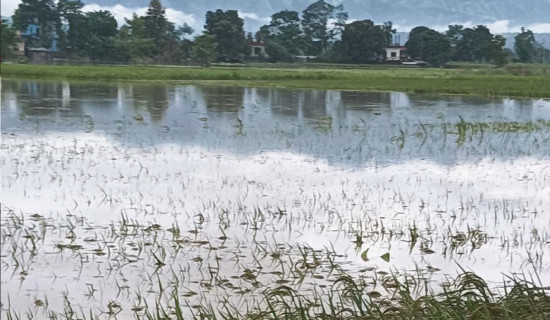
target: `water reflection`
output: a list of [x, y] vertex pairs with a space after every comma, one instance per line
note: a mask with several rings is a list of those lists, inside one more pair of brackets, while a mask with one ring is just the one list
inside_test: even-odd
[[137, 138], [136, 132], [146, 132], [150, 144], [173, 142], [186, 145], [199, 145], [209, 148], [218, 148], [238, 153], [251, 154], [267, 150], [281, 150], [307, 154], [337, 162], [360, 166], [371, 160], [383, 163], [415, 158], [428, 158], [445, 163], [468, 159], [473, 155], [507, 157], [523, 155], [548, 156], [549, 149], [536, 147], [548, 140], [548, 129], [550, 121], [550, 102], [542, 100], [520, 100], [458, 96], [430, 96], [399, 93], [264, 89], [225, 87], [208, 87], [138, 84], [103, 84], [21, 81], [2, 81], [2, 126], [4, 132], [31, 131], [98, 131], [130, 144], [143, 142], [143, 137]]
[[[120, 316], [129, 319], [136, 300], [133, 295], [120, 294], [120, 282], [128, 286], [128, 292], [145, 292], [153, 306], [158, 292], [176, 282], [169, 273], [186, 270], [182, 285], [188, 291], [205, 292], [205, 304], [219, 297], [242, 300], [243, 294], [224, 290], [242, 287], [261, 298], [266, 287], [286, 285], [305, 293], [320, 288], [318, 279], [330, 290], [338, 273], [326, 268], [328, 259], [306, 281], [285, 282], [306, 246], [335, 258], [336, 264], [352, 274], [403, 271], [441, 282], [459, 267], [473, 270], [489, 281], [501, 281], [501, 275], [535, 269], [544, 283], [550, 282], [550, 265], [544, 253], [550, 244], [548, 212], [549, 202], [550, 102], [494, 98], [410, 95], [406, 94], [186, 86], [181, 85], [57, 83], [26, 81], [2, 81], [2, 206], [13, 209], [16, 217], [2, 216], [2, 232], [8, 240], [1, 247], [7, 272], [14, 276], [2, 278], [2, 302], [9, 294], [17, 310], [25, 310], [46, 293], [55, 309], [63, 310], [63, 292], [70, 288], [74, 306], [102, 310], [111, 301], [121, 302], [125, 311]], [[22, 242], [30, 248], [34, 233], [40, 236], [38, 253], [16, 250], [25, 264], [16, 267], [10, 251]], [[206, 269], [216, 265], [221, 279], [231, 279], [232, 287], [207, 288]], [[264, 287], [248, 282], [250, 270], [257, 268]], [[91, 286], [103, 289], [97, 300], [83, 299]], [[158, 268], [156, 256], [166, 259], [166, 268]], [[363, 246], [357, 245], [357, 235], [362, 235]], [[390, 252], [390, 262], [379, 258]], [[369, 260], [361, 255], [368, 248]], [[272, 257], [282, 257], [280, 266]], [[26, 228], [11, 228], [24, 223]]]

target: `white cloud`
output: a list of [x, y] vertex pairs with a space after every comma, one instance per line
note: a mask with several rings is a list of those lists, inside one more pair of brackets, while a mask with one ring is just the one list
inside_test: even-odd
[[238, 14], [240, 18], [244, 19], [248, 19], [258, 21], [266, 24], [270, 22], [270, 17], [261, 17], [259, 16], [255, 13], [251, 13], [238, 11]]
[[[134, 13], [138, 15], [143, 15], [147, 12], [147, 7], [130, 8], [117, 4], [113, 6], [102, 6], [95, 4], [89, 4], [84, 6], [82, 10], [85, 12], [88, 12], [102, 10], [107, 10], [111, 12], [117, 21], [120, 28], [125, 22], [124, 18], [131, 19]], [[195, 29], [203, 29], [198, 24], [193, 14], [187, 14], [181, 11], [169, 8], [166, 8], [166, 16], [168, 20], [176, 24], [176, 26], [180, 26], [186, 23]]]
[[17, 8], [19, 4], [22, 1], [18, 0], [2, 0], [1, 3], [1, 15], [4, 16], [12, 16], [14, 12]]
[[112, 6], [102, 6], [95, 4], [88, 4], [83, 7], [82, 11], [87, 12], [97, 11], [102, 10], [107, 10], [111, 12], [117, 21], [119, 27], [125, 23], [125, 18], [130, 20], [135, 12], [138, 15], [143, 15], [147, 11], [147, 7], [141, 8], [130, 8], [123, 6], [119, 4]]
[[487, 26], [491, 31], [493, 33], [500, 33], [515, 32], [520, 31], [520, 27], [518, 30], [512, 31], [515, 28], [511, 26], [511, 25], [509, 20], [500, 20], [502, 21], [497, 21], [493, 23], [487, 24]]
[[187, 14], [181, 11], [169, 8], [167, 8], [166, 11], [166, 15], [168, 20], [176, 24], [176, 26], [181, 26], [185, 23], [192, 27], [196, 30], [202, 30], [202, 25], [199, 25], [193, 14]]
[[529, 29], [535, 33], [550, 33], [550, 23], [537, 23], [539, 24], [534, 24], [529, 27]]

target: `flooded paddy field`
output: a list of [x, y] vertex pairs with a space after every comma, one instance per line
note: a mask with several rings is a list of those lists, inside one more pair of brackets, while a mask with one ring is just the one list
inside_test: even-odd
[[413, 296], [442, 291], [456, 284], [455, 276], [472, 271], [498, 292], [515, 277], [532, 280], [542, 287], [550, 285], [550, 102], [545, 100], [411, 95], [400, 93], [374, 93], [146, 84], [104, 84], [2, 80], [2, 136], [0, 161], [2, 177], [1, 255], [2, 317], [75, 319], [140, 318], [200, 318], [202, 314], [232, 315], [237, 318], [275, 308], [270, 299], [305, 298], [311, 310], [321, 310], [332, 297], [348, 309], [360, 308], [347, 296], [350, 285], [369, 299], [383, 299], [394, 294], [396, 278], [408, 287]]

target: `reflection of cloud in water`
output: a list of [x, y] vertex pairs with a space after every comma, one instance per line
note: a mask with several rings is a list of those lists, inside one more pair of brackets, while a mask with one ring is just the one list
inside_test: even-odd
[[[177, 225], [187, 237], [196, 225], [196, 214], [205, 218], [196, 237], [214, 242], [220, 239], [221, 219], [228, 222], [224, 251], [184, 245], [182, 254], [169, 263], [172, 271], [187, 267], [186, 290], [203, 291], [197, 279], [208, 265], [220, 264], [220, 274], [226, 279], [241, 279], [243, 268], [258, 267], [254, 247], [258, 239], [262, 246], [296, 248], [299, 243], [318, 249], [333, 248], [339, 254], [337, 263], [353, 274], [364, 268], [382, 271], [424, 270], [426, 277], [437, 282], [458, 270], [457, 263], [491, 281], [501, 281], [501, 273], [524, 272], [536, 266], [544, 284], [549, 283], [550, 265], [544, 253], [548, 248], [550, 183], [549, 144], [550, 103], [543, 101], [409, 95], [402, 93], [367, 93], [330, 91], [200, 87], [148, 84], [93, 85], [23, 81], [2, 81], [2, 205], [24, 214], [36, 213], [53, 218], [47, 238], [26, 279], [1, 279], [18, 310], [25, 310], [34, 300], [47, 294], [53, 307], [63, 311], [62, 293], [69, 287], [76, 297], [84, 297], [85, 282], [102, 288], [102, 296], [82, 304], [100, 311], [110, 301], [122, 302], [128, 311], [136, 300], [119, 296], [118, 275], [123, 273], [132, 290], [151, 288], [143, 276], [155, 268], [153, 261], [139, 260], [134, 264], [121, 264], [117, 273], [109, 269], [116, 259], [98, 256], [83, 264], [79, 256], [70, 252], [49, 255], [52, 244], [69, 241], [60, 221], [68, 214], [88, 219], [81, 225], [76, 222], [77, 241], [92, 250], [96, 244], [81, 242], [87, 235], [102, 238], [121, 214], [145, 226], [157, 222], [165, 229]], [[364, 247], [369, 249], [369, 260], [364, 262], [352, 242], [360, 225], [364, 232]], [[280, 267], [269, 258], [261, 264], [265, 275]], [[252, 230], [258, 208], [265, 216], [259, 229]], [[411, 246], [409, 229], [413, 226], [419, 231], [418, 243]], [[241, 252], [240, 263], [233, 264], [233, 253]], [[379, 256], [390, 252], [391, 262], [383, 262]], [[166, 267], [157, 280], [168, 282]], [[307, 281], [298, 288], [303, 292], [312, 286]], [[455, 234], [465, 241], [453, 244]], [[82, 266], [78, 277], [73, 277], [77, 266]], [[422, 247], [432, 249], [433, 255], [423, 252]]]
[[[334, 162], [360, 166], [371, 160], [383, 163], [416, 159], [434, 159], [442, 164], [471, 159], [472, 155], [506, 158], [522, 155], [547, 156], [550, 150], [538, 146], [547, 139], [550, 116], [550, 103], [542, 100], [513, 100], [504, 98], [416, 95], [402, 93], [264, 89], [225, 87], [203, 87], [151, 84], [92, 85], [25, 81], [4, 81], [2, 105], [17, 105], [19, 110], [4, 109], [2, 123], [4, 130], [27, 130], [56, 131], [87, 130], [81, 127], [90, 116], [94, 122], [94, 130], [102, 132], [125, 143], [144, 143], [143, 134], [147, 143], [156, 144], [169, 142], [185, 145], [198, 145], [210, 149], [230, 150], [237, 153], [252, 154], [267, 150], [276, 150], [307, 154]], [[518, 122], [523, 125], [517, 131], [511, 122]]]
[[[550, 168], [548, 162], [526, 157], [503, 161], [485, 158], [448, 167], [426, 159], [381, 165], [371, 162], [360, 168], [339, 167], [322, 160], [287, 152], [265, 152], [248, 156], [197, 147], [182, 147], [177, 144], [137, 147], [133, 144], [121, 145], [103, 136], [61, 133], [42, 136], [18, 136], [5, 139], [5, 150], [14, 158], [36, 160], [19, 164], [13, 161], [6, 162], [3, 170], [8, 173], [23, 169], [36, 174], [18, 177], [7, 173], [3, 178], [3, 201], [5, 205], [26, 212], [35, 212], [39, 202], [41, 212], [73, 212], [87, 217], [91, 223], [100, 224], [111, 220], [121, 211], [137, 209], [162, 213], [179, 212], [194, 213], [198, 211], [214, 220], [221, 208], [230, 212], [249, 214], [257, 207], [268, 213], [283, 208], [290, 217], [296, 217], [293, 230], [275, 234], [275, 239], [281, 243], [298, 241], [319, 248], [333, 244], [339, 252], [346, 252], [354, 263], [361, 263], [360, 257], [354, 255], [348, 237], [335, 237], [340, 233], [347, 234], [353, 224], [362, 221], [366, 224], [383, 221], [384, 228], [398, 234], [412, 225], [423, 231], [429, 230], [432, 251], [443, 252], [445, 240], [449, 233], [479, 228], [492, 239], [480, 250], [453, 257], [458, 262], [481, 273], [485, 278], [497, 281], [500, 276], [494, 273], [495, 268], [506, 273], [520, 270], [519, 262], [526, 256], [533, 228], [544, 230], [550, 227], [547, 217], [542, 213], [549, 210], [550, 189], [548, 179]], [[440, 255], [421, 256], [418, 252], [410, 256], [408, 242], [397, 241], [368, 243], [373, 253], [393, 249], [392, 267], [409, 270], [422, 259], [422, 265], [430, 265], [450, 272], [457, 269], [454, 260]], [[498, 250], [502, 239], [513, 241], [518, 240], [508, 252]], [[150, 216], [170, 224], [173, 215]], [[103, 188], [116, 203], [103, 202]], [[58, 160], [59, 165], [50, 166], [50, 159]], [[285, 230], [286, 226], [274, 224], [275, 229]], [[531, 254], [543, 248], [529, 248]], [[187, 223], [185, 214], [181, 223]]]

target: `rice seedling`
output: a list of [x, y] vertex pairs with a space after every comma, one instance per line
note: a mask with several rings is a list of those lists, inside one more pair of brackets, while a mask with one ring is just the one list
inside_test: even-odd
[[[113, 318], [178, 319], [372, 319], [507, 319], [548, 317], [548, 265], [546, 253], [550, 242], [547, 193], [549, 128], [546, 101], [374, 93], [197, 87], [175, 84], [90, 84], [3, 80], [1, 155], [3, 198], [1, 221], [2, 318], [103, 319]], [[235, 122], [242, 124], [243, 135], [235, 135]], [[159, 113], [156, 100], [164, 107]]]

